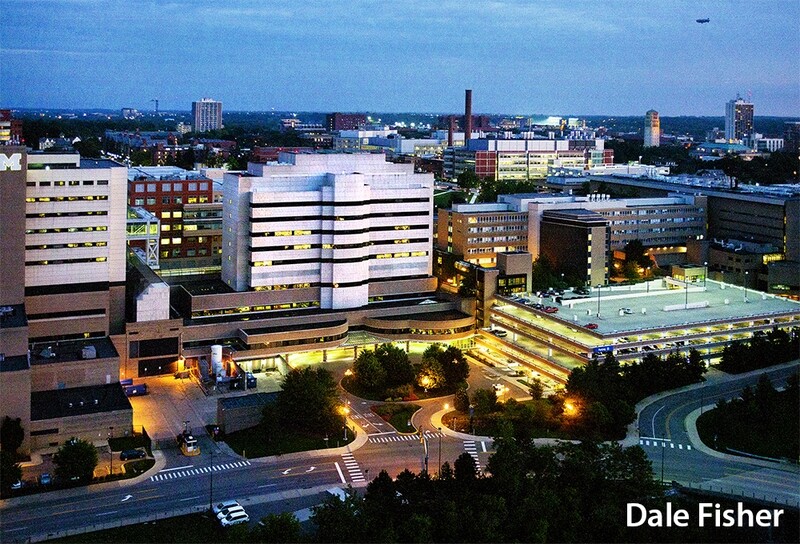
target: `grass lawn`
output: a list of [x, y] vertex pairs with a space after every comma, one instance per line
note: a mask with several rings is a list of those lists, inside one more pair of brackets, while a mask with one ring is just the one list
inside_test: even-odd
[[351, 428], [347, 434], [347, 442], [343, 438], [343, 432], [337, 432], [325, 442], [324, 437], [304, 435], [303, 434], [282, 432], [266, 441], [259, 427], [253, 427], [225, 435], [223, 439], [235, 452], [248, 458], [253, 458], [336, 447], [352, 442], [355, 436]]
[[470, 196], [468, 192], [458, 191], [449, 191], [447, 192], [440, 193], [434, 196], [434, 205], [439, 208], [450, 208], [454, 197], [459, 196], [463, 199], [468, 200]]
[[416, 432], [416, 428], [407, 424], [411, 421], [411, 416], [421, 407], [415, 404], [386, 404], [373, 407], [373, 411], [380, 416], [399, 432], [408, 433]]

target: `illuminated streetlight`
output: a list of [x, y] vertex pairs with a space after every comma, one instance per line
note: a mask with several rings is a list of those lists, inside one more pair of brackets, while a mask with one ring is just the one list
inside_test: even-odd
[[748, 302], [747, 294], [747, 290], [749, 275], [749, 271], [745, 271], [744, 291], [744, 302]]

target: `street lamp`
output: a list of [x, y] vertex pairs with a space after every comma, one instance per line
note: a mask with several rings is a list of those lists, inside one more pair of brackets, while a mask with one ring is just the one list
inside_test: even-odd
[[706, 262], [704, 262], [704, 269], [703, 284], [704, 292], [706, 289], [706, 282], [708, 271], [708, 263]]
[[343, 439], [345, 442], [348, 440], [347, 435], [347, 424], [346, 419], [351, 409], [347, 406], [342, 406], [339, 411], [342, 416], [343, 414]]
[[108, 440], [110, 457], [110, 476], [113, 476], [113, 452], [112, 447], [110, 441], [113, 437], [113, 426], [109, 426]]
[[745, 271], [744, 291], [744, 302], [748, 302], [747, 294], [747, 290], [749, 275], [749, 271]]
[[209, 504], [209, 509], [213, 511], [213, 474], [214, 470], [213, 459], [213, 446], [208, 449], [211, 455], [210, 462], [210, 469], [209, 473], [210, 479]]
[[685, 309], [688, 309], [688, 294], [689, 290], [688, 277], [684, 271], [685, 296]]
[[438, 443], [438, 459], [437, 471], [436, 473], [438, 478], [441, 468], [441, 447], [442, 431], [442, 427], [438, 427], [439, 432]]
[[602, 286], [601, 284], [598, 284], [597, 289], [597, 316], [599, 319], [600, 315], [600, 290]]

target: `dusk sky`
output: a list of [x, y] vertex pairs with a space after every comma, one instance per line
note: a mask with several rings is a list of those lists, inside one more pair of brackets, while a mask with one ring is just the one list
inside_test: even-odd
[[[725, 101], [751, 93], [756, 115], [798, 116], [800, 105], [800, 0], [626, 1], [453, 0], [339, 1], [236, 1], [0, 0], [0, 107], [152, 109], [151, 98], [159, 98], [161, 110], [189, 110], [193, 100], [208, 96], [222, 101], [226, 110], [455, 112], [463, 110], [463, 89], [472, 88], [475, 113], [640, 115], [652, 108], [663, 115], [723, 115]], [[697, 24], [697, 18], [710, 18], [709, 24]]]

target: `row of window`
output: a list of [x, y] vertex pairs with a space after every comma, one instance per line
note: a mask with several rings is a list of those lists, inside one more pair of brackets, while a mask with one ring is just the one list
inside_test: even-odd
[[[153, 193], [157, 192], [159, 186], [161, 192], [183, 192], [183, 183], [175, 182], [173, 183], [150, 183], [146, 184], [138, 183], [134, 185], [134, 192], [141, 193], [145, 192], [149, 193]], [[188, 182], [187, 187], [188, 191], [195, 192], [199, 190], [202, 191], [209, 191], [209, 182]]]
[[[210, 202], [208, 195], [200, 195], [198, 196], [189, 196], [185, 198], [181, 196], [176, 196], [172, 197], [166, 196], [161, 197], [161, 205], [180, 204], [191, 204], [206, 203]], [[156, 205], [156, 197], [150, 197], [144, 198], [141, 197], [133, 199], [133, 206]]]
[[[289, 265], [297, 264], [346, 263], [362, 262], [371, 259], [405, 258], [410, 257], [420, 257], [429, 255], [427, 251], [417, 251], [413, 252], [384, 253], [371, 256], [361, 256], [349, 258], [315, 259], [292, 259], [269, 261], [260, 260], [251, 262], [251, 266], [258, 267]], [[231, 260], [230, 255], [227, 260]]]
[[107, 200], [109, 196], [103, 195], [85, 195], [83, 196], [59, 196], [33, 197], [26, 198], [26, 203], [58, 202], [73, 201], [84, 201]]
[[107, 231], [108, 227], [106, 226], [88, 226], [84, 227], [45, 228], [39, 229], [27, 229], [25, 234], [40, 234], [61, 233], [84, 232], [92, 232]]
[[371, 232], [390, 231], [422, 230], [428, 228], [428, 224], [421, 224], [417, 225], [400, 225], [380, 227], [373, 226], [368, 228], [347, 230], [306, 229], [300, 230], [287, 230], [260, 232], [250, 232], [251, 236], [262, 236], [266, 237], [277, 236], [293, 236], [316, 235], [341, 235], [362, 234]]
[[48, 260], [30, 261], [26, 261], [25, 266], [40, 266], [51, 265], [74, 264], [83, 263], [106, 262], [108, 258], [104, 256], [102, 257], [71, 259]]
[[84, 211], [80, 212], [76, 211], [71, 211], [69, 212], [58, 212], [40, 213], [26, 214], [26, 218], [30, 219], [39, 218], [69, 217], [90, 216], [103, 216], [108, 215], [108, 211]]
[[[329, 250], [358, 249], [378, 245], [398, 244], [419, 243], [427, 243], [431, 241], [427, 238], [418, 238], [416, 239], [408, 239], [382, 240], [370, 241], [352, 244], [333, 244], [329, 243], [315, 244], [301, 244], [278, 246], [268, 246], [264, 247], [260, 246], [252, 246], [248, 249], [252, 252], [283, 251], [292, 250], [322, 249]], [[184, 230], [188, 230], [189, 225], [186, 225]]]
[[24, 246], [26, 250], [46, 250], [72, 248], [95, 247], [106, 247], [108, 242], [102, 241], [98, 241], [96, 242], [79, 242], [71, 243], [51, 244], [29, 245]]
[[[87, 180], [80, 181], [78, 180], [71, 180], [69, 181], [42, 181], [38, 182], [38, 187], [47, 187], [54, 186], [58, 187], [69, 186], [77, 186], [84, 185], [82, 186], [104, 185], [108, 185], [108, 180]], [[25, 183], [27, 187], [33, 187], [37, 186], [37, 182], [30, 181]]]

